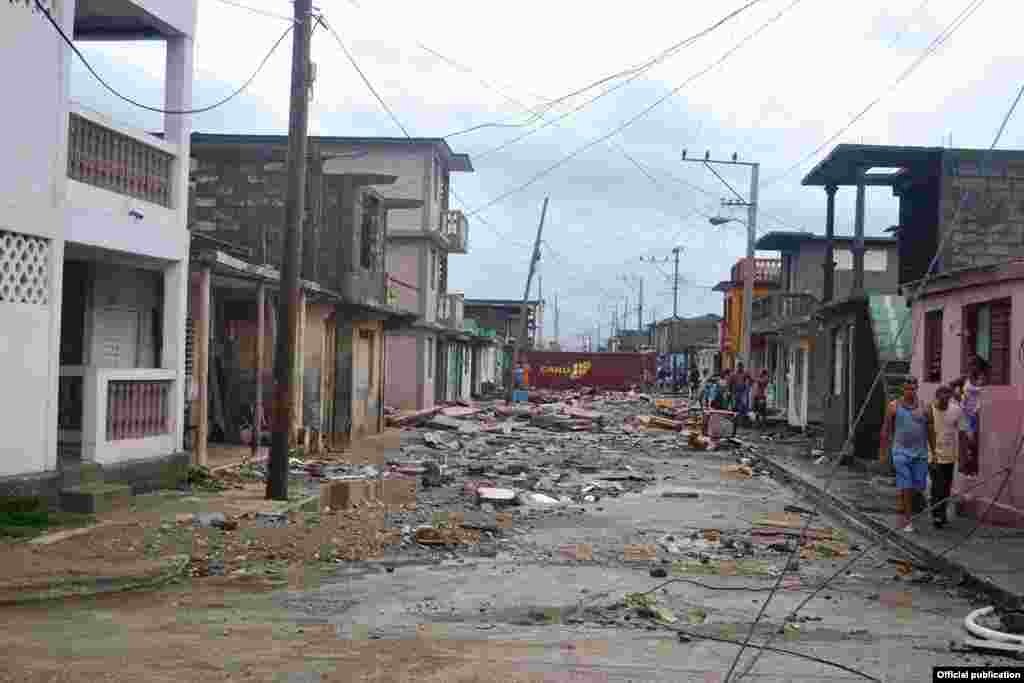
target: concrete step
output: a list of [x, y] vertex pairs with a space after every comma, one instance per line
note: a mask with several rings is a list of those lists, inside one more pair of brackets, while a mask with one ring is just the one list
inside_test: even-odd
[[67, 464], [60, 467], [60, 489], [68, 489], [95, 484], [100, 484], [104, 482], [104, 475], [102, 466], [96, 463], [79, 461], [71, 464]]
[[64, 511], [88, 514], [103, 513], [119, 507], [126, 506], [132, 498], [132, 486], [122, 484], [108, 484], [100, 482], [65, 488], [60, 491], [59, 498], [60, 509]]

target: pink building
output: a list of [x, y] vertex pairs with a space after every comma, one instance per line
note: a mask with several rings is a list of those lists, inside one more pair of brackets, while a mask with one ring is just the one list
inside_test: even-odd
[[[969, 372], [976, 356], [986, 359], [990, 366], [988, 384], [983, 388], [979, 413], [980, 463], [978, 475], [970, 478], [958, 472], [954, 491], [959, 492], [969, 490], [963, 498], [963, 514], [980, 517], [992, 505], [986, 520], [996, 524], [1024, 525], [1024, 462], [1012, 471], [1005, 485], [1003, 469], [1016, 462], [1024, 420], [1024, 259], [1000, 264], [947, 271], [933, 277], [913, 306], [913, 324], [917, 333], [913, 350], [912, 371], [921, 381], [921, 397], [931, 401], [937, 387]], [[912, 293], [918, 286], [910, 284], [906, 290]]]

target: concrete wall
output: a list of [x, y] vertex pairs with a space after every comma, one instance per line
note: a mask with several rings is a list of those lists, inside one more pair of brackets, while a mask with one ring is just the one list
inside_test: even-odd
[[394, 333], [388, 333], [386, 340], [385, 404], [401, 410], [413, 410], [417, 409], [421, 392], [420, 377], [420, 370], [423, 354], [419, 350], [418, 338], [414, 335], [405, 335]]
[[392, 185], [374, 186], [385, 197], [392, 197], [425, 200], [425, 205], [421, 209], [393, 210], [388, 213], [388, 228], [391, 233], [423, 232], [426, 224], [438, 226], [437, 220], [432, 218], [437, 212], [433, 193], [428, 189], [431, 178], [431, 163], [432, 151], [429, 146], [417, 146], [390, 144], [336, 145], [322, 144], [322, 150], [329, 155], [337, 155], [329, 164], [332, 173], [373, 173], [398, 176], [398, 180]]
[[358, 322], [353, 324], [353, 345], [354, 353], [352, 405], [352, 439], [359, 439], [379, 433], [383, 424], [379, 418], [384, 379], [384, 352], [385, 338], [383, 332], [383, 324], [379, 322]]
[[[813, 241], [804, 243], [797, 253], [792, 254], [791, 259], [784, 259], [783, 288], [787, 280], [787, 266], [792, 267], [793, 276], [791, 293], [809, 293], [820, 301], [823, 297], [824, 279], [823, 265], [825, 260], [826, 246], [824, 242]], [[899, 268], [897, 246], [893, 244], [889, 246], [866, 245], [864, 286], [868, 293], [896, 293], [898, 289]], [[834, 259], [836, 263], [834, 286], [834, 299], [847, 298], [850, 294], [853, 282], [851, 242], [839, 242], [834, 245]], [[884, 258], [885, 270], [879, 269]]]
[[391, 279], [390, 286], [394, 288], [398, 295], [397, 307], [407, 311], [421, 313], [420, 305], [420, 278], [421, 266], [420, 262], [421, 250], [418, 243], [409, 241], [391, 241], [388, 245], [386, 255], [387, 271]]
[[959, 150], [945, 153], [939, 203], [940, 239], [945, 235], [940, 270], [946, 270], [997, 263], [1024, 256], [1024, 157], [1018, 152], [995, 153], [990, 163], [986, 161], [988, 156], [985, 152], [970, 153]]
[[[968, 372], [962, 367], [961, 338], [963, 323], [963, 306], [1008, 297], [1012, 299], [1010, 384], [1001, 386], [987, 386], [982, 389], [980, 407], [980, 466], [978, 477], [967, 477], [957, 474], [954, 491], [963, 491], [989, 478], [989, 482], [965, 494], [964, 503], [968, 514], [979, 516], [988, 508], [999, 489], [1004, 477], [996, 473], [1016, 460], [1021, 417], [1024, 412], [1024, 366], [1016, 362], [1017, 346], [1024, 328], [1024, 280], [1013, 280], [987, 286], [967, 288], [931, 296], [913, 305], [913, 329], [923, 329], [924, 312], [939, 309], [943, 311], [942, 368], [943, 384]], [[1017, 467], [1013, 472], [1001, 496], [993, 506], [988, 519], [993, 522], [1018, 525], [1024, 523], [1024, 471]], [[924, 334], [918, 334], [914, 343], [911, 372], [920, 379], [924, 377]], [[939, 384], [922, 382], [920, 392], [923, 400], [932, 400]]]

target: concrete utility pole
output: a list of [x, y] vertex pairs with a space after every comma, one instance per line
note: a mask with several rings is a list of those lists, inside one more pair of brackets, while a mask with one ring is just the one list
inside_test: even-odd
[[[758, 199], [759, 163], [738, 161], [735, 153], [731, 160], [716, 160], [710, 158], [710, 152], [706, 153], [703, 159], [687, 159], [687, 151], [683, 150], [682, 161], [686, 162], [703, 163], [736, 197], [737, 201], [722, 201], [723, 206], [744, 206], [748, 208], [747, 231], [748, 235], [744, 274], [743, 318], [742, 326], [743, 330], [739, 358], [749, 369], [751, 348], [752, 306], [753, 292], [756, 275], [755, 248], [756, 242], [756, 226]], [[712, 164], [750, 167], [751, 172], [749, 198], [745, 199], [715, 170]], [[735, 219], [720, 218], [711, 220], [712, 225], [720, 225]]]
[[559, 344], [560, 336], [560, 331], [559, 326], [560, 322], [559, 317], [559, 310], [558, 295], [556, 291], [554, 302], [555, 309], [554, 334], [554, 339], [556, 344]]
[[[539, 250], [549, 198], [545, 196], [535, 241], [531, 256], [527, 278], [520, 313], [521, 321], [519, 335], [514, 349], [513, 368], [520, 362], [522, 350], [525, 345], [527, 334], [527, 315], [528, 299], [536, 264], [539, 258]], [[511, 402], [513, 386], [514, 382], [509, 382], [509, 387], [507, 393], [507, 401]]]
[[638, 325], [638, 330], [643, 330], [643, 308], [644, 304], [643, 293], [643, 284], [644, 284], [642, 276], [639, 279], [639, 288], [638, 311], [637, 315]]
[[293, 385], [296, 381], [296, 331], [301, 318], [299, 278], [302, 252], [302, 225], [305, 213], [310, 56], [311, 46], [312, 0], [294, 0], [294, 14], [296, 29], [293, 34], [293, 54], [288, 149], [288, 178], [284, 230], [285, 245], [282, 257], [281, 294], [282, 313], [288, 328], [278, 336], [274, 372], [274, 420], [266, 492], [267, 499], [287, 500], [290, 438], [295, 406]]
[[674, 257], [673, 300], [673, 313], [672, 320], [670, 324], [670, 344], [669, 351], [671, 355], [673, 390], [676, 391], [677, 379], [677, 358], [675, 346], [678, 315], [679, 266], [679, 256], [681, 248], [677, 246], [672, 249]]
[[538, 272], [538, 299], [539, 305], [537, 318], [535, 322], [536, 326], [536, 347], [542, 350], [544, 346], [543, 341], [543, 309], [544, 305], [543, 290], [543, 283], [542, 272]]

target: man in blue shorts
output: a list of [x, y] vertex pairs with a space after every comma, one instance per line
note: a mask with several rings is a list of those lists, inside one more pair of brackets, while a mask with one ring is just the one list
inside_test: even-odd
[[896, 471], [899, 494], [898, 508], [900, 515], [900, 526], [904, 532], [914, 532], [912, 521], [915, 496], [922, 496], [927, 485], [928, 471], [928, 437], [930, 428], [931, 412], [922, 404], [917, 395], [918, 383], [916, 378], [910, 376], [903, 386], [903, 398], [889, 402], [881, 433], [879, 459], [883, 465], [888, 463], [891, 449], [892, 463]]

